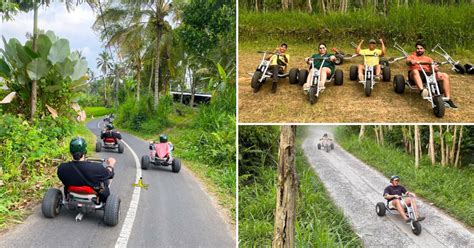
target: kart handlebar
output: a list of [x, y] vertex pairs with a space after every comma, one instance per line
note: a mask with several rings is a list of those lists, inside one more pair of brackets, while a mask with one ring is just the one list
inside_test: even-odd
[[103, 163], [107, 160], [100, 158], [86, 158], [86, 161], [91, 162], [99, 162]]

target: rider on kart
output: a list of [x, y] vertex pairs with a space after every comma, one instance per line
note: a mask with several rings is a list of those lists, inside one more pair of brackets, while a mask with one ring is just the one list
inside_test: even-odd
[[405, 212], [405, 208], [400, 200], [402, 194], [410, 195], [414, 198], [406, 198], [404, 202], [408, 205], [412, 205], [415, 212], [418, 217], [416, 220], [421, 221], [425, 219], [425, 217], [421, 217], [418, 211], [416, 204], [416, 196], [412, 193], [408, 192], [403, 186], [399, 185], [399, 176], [393, 175], [390, 179], [390, 185], [385, 188], [383, 194], [384, 198], [388, 201], [389, 208], [396, 208], [401, 215], [408, 224], [412, 220], [407, 217]]
[[[421, 41], [417, 41], [415, 47], [416, 47], [416, 51], [407, 57], [407, 64], [409, 68], [408, 77], [415, 82], [416, 85], [419, 90], [422, 97], [427, 97], [429, 94], [427, 89], [423, 87], [423, 83], [422, 78], [424, 78], [424, 75], [419, 66], [416, 62], [425, 62], [432, 63], [433, 59], [429, 57], [424, 55], [425, 49], [425, 45]], [[444, 91], [444, 94], [447, 99], [445, 102], [452, 108], [458, 108], [450, 98], [450, 82], [448, 74], [444, 73], [438, 71], [438, 66], [435, 66], [436, 79], [444, 81], [442, 87]], [[430, 75], [434, 72], [431, 72], [431, 66], [427, 65], [421, 65], [427, 74]]]
[[[318, 54], [314, 54], [310, 57], [305, 58], [305, 62], [309, 64], [312, 58], [313, 60], [313, 69], [309, 70], [309, 75], [313, 75], [315, 70], [319, 70], [323, 61], [313, 59], [321, 59], [325, 57], [329, 57], [329, 59], [324, 61], [324, 64], [321, 70], [320, 74], [320, 78], [319, 80], [321, 84], [318, 87], [323, 88], [327, 78], [331, 76], [335, 71], [335, 65], [336, 57], [332, 54], [327, 54], [327, 47], [325, 43], [319, 43]], [[306, 83], [302, 86], [304, 90], [309, 90], [312, 83], [313, 77], [309, 76], [308, 75]]]
[[108, 138], [114, 138], [116, 144], [117, 143], [119, 139], [120, 141], [122, 138], [120, 132], [116, 131], [113, 131], [114, 127], [113, 124], [109, 124], [111, 123], [107, 124], [106, 125], [106, 129], [102, 131], [101, 130], [101, 135], [100, 137], [102, 140]]
[[288, 45], [284, 43], [282, 43], [278, 49], [277, 47], [273, 55], [269, 55], [266, 59], [266, 60], [270, 60], [270, 65], [267, 69], [272, 72], [272, 93], [276, 93], [277, 88], [278, 76], [279, 72], [281, 72], [285, 71], [287, 66], [289, 62], [289, 58], [290, 58], [289, 54], [285, 54], [286, 51], [288, 47]]
[[69, 148], [72, 156], [73, 156], [73, 160], [69, 162], [65, 162], [60, 165], [57, 172], [58, 177], [62, 182], [64, 186], [64, 192], [67, 192], [67, 188], [70, 186], [89, 186], [94, 189], [99, 197], [100, 202], [105, 202], [110, 194], [109, 185], [109, 179], [114, 178], [114, 168], [116, 160], [110, 156], [106, 161], [107, 166], [105, 168], [101, 163], [86, 161], [85, 156], [87, 152], [87, 142], [81, 137], [76, 137], [71, 140]]
[[[174, 147], [171, 142], [168, 142], [168, 138], [166, 134], [161, 134], [159, 138], [160, 143], [167, 143], [168, 145], [169, 157], [172, 157], [172, 152], [174, 149]], [[155, 142], [151, 142], [149, 148], [150, 150], [154, 150], [155, 148]]]
[[[376, 56], [372, 57], [367, 57], [366, 56], [365, 61], [369, 66], [373, 66], [375, 70], [374, 71], [374, 79], [379, 80], [381, 79], [381, 66], [379, 63], [379, 57], [384, 56], [386, 52], [386, 49], [384, 44], [383, 39], [379, 39], [379, 40], [381, 44], [381, 50], [376, 48], [376, 42], [374, 39], [370, 39], [369, 42], [369, 48], [367, 49], [361, 49], [362, 44], [365, 40], [361, 40], [359, 44], [356, 48], [356, 54], [365, 55], [378, 55]], [[363, 72], [365, 67], [363, 64], [359, 64], [358, 67], [358, 73], [359, 81], [363, 81], [364, 79], [364, 72]]]

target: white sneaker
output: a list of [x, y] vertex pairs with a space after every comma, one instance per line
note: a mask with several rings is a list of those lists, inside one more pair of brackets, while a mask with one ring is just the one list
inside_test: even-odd
[[427, 89], [425, 88], [423, 88], [423, 89], [420, 93], [422, 97], [428, 97], [429, 95], [429, 93]]

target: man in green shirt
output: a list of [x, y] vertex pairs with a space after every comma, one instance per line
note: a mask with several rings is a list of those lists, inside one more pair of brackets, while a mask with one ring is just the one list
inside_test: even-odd
[[329, 58], [325, 60], [322, 69], [321, 67], [319, 82], [320, 88], [324, 87], [327, 78], [331, 76], [335, 71], [335, 65], [336, 57], [332, 54], [327, 53], [327, 47], [325, 43], [320, 43], [318, 48], [319, 54], [313, 54], [311, 57], [305, 58], [305, 62], [310, 64], [311, 60], [314, 64], [313, 69], [311, 69], [308, 76], [307, 81], [303, 86], [303, 90], [309, 90], [312, 83], [312, 76], [315, 70], [319, 70], [323, 61], [319, 60], [326, 57]]

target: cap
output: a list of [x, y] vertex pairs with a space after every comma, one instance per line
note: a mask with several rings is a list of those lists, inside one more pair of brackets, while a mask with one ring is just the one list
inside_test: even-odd
[[369, 44], [372, 43], [376, 44], [376, 41], [374, 39], [370, 39], [369, 42]]

